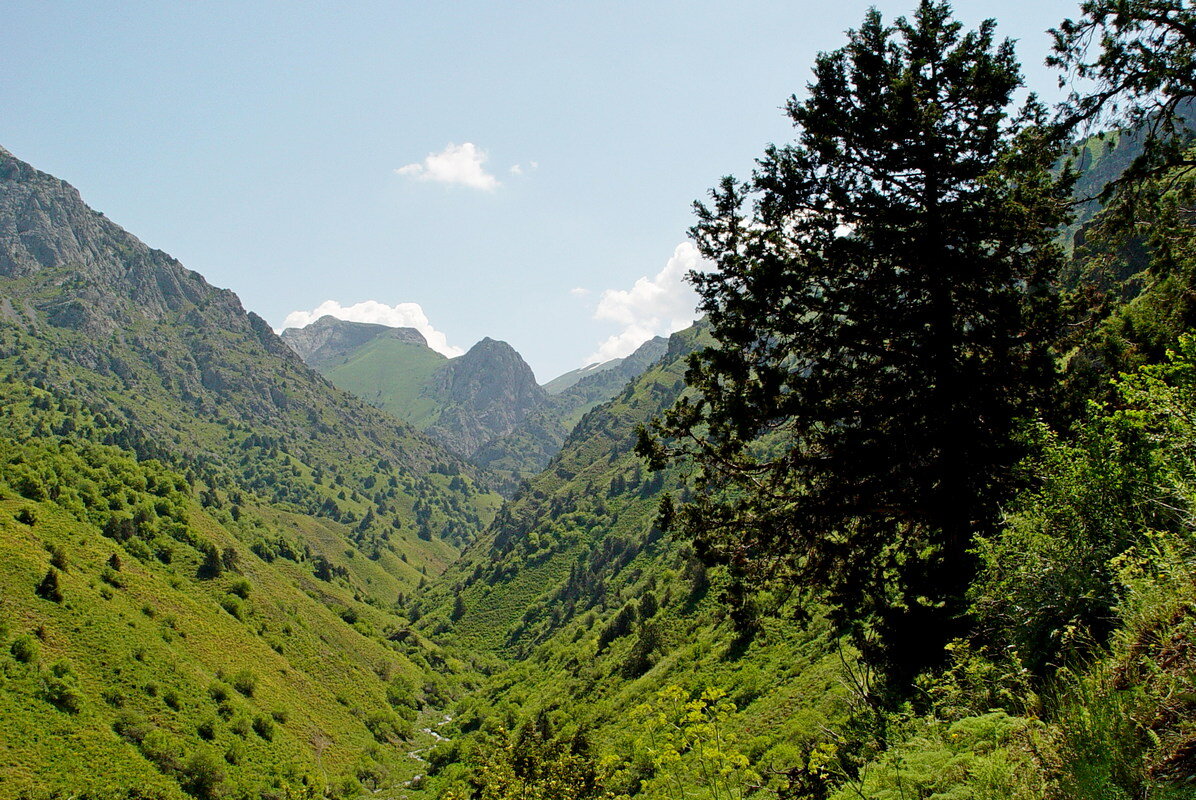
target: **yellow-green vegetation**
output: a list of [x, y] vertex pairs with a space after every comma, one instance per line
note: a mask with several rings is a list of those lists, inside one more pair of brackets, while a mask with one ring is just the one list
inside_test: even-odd
[[[427, 668], [436, 650], [423, 651], [417, 640], [398, 642], [404, 618], [365, 602], [370, 569], [319, 578], [311, 566], [320, 556], [309, 547], [264, 561], [239, 524], [226, 525], [199, 505], [185, 476], [112, 446], [97, 443], [110, 429], [79, 403], [12, 381], [0, 387], [0, 584], [6, 588], [0, 603], [0, 764], [0, 798], [86, 791], [103, 797], [139, 787], [145, 796], [248, 797], [281, 790], [349, 793], [411, 776], [416, 766], [404, 747], [422, 699], [438, 697]], [[402, 651], [419, 652], [419, 667]], [[291, 534], [293, 543], [314, 539]], [[260, 523], [251, 534], [272, 530]]]
[[[967, 288], [909, 256], [934, 250], [940, 268], [981, 270], [995, 256], [1056, 258], [1057, 186], [1045, 166], [1045, 114], [1031, 106], [1015, 148], [980, 173], [967, 172], [996, 155], [1018, 69], [989, 26], [962, 37], [945, 4], [922, 2], [914, 19], [887, 28], [873, 11], [846, 51], [821, 57], [811, 103], [789, 108], [806, 127], [798, 146], [771, 149], [754, 180], [761, 220], [740, 217], [743, 194], [729, 178], [700, 215], [699, 242], [727, 268], [698, 279], [713, 319], [671, 337], [665, 357], [605, 402], [608, 385], [579, 379], [573, 401], [544, 408], [475, 459], [501, 468], [499, 480], [317, 377], [235, 300], [87, 209], [71, 188], [0, 151], [0, 182], [18, 237], [4, 237], [0, 342], [0, 799], [353, 797], [518, 800], [1187, 800], [1196, 794], [1196, 246], [1190, 142], [1150, 109], [1191, 114], [1193, 9], [1149, 0], [1085, 0], [1082, 19], [1059, 30], [1055, 60], [1118, 92], [1131, 85], [1136, 128], [1107, 152], [1091, 139], [1081, 146], [1082, 185], [1101, 186], [1128, 163], [1135, 189], [1083, 225], [1057, 284], [1038, 272], [1007, 283], [1042, 300], [1034, 330], [1017, 328], [1000, 302], [973, 318], [926, 324]], [[972, 363], [1002, 372], [997, 382], [923, 368], [921, 336], [939, 324], [952, 336], [1035, 338], [1034, 388], [995, 352]], [[944, 215], [876, 217], [909, 176], [940, 169], [967, 177], [948, 195], [1007, 198], [1000, 219], [965, 201], [948, 239], [922, 238]], [[739, 471], [731, 482], [696, 480], [644, 428], [667, 410], [705, 469]], [[995, 427], [996, 460], [972, 459], [958, 428], [937, 427], [936, 409]], [[995, 77], [1000, 85], [950, 134], [906, 127], [945, 120]], [[406, 344], [391, 339], [341, 365], [364, 380]], [[1009, 395], [1019, 415], [968, 398], [941, 391], [944, 381]], [[906, 163], [911, 147], [950, 148], [986, 126], [992, 132], [948, 153]], [[955, 505], [950, 541], [924, 536], [943, 505]], [[527, 474], [528, 463], [547, 463], [503, 503], [489, 488]], [[903, 477], [902, 446], [921, 449], [928, 468]], [[485, 358], [463, 372], [467, 398], [483, 385]], [[960, 449], [948, 465], [976, 470], [974, 484], [941, 467], [945, 445]], [[478, 443], [464, 405], [455, 405], [455, 434]], [[819, 395], [837, 413], [794, 424]], [[1074, 97], [1063, 110], [1099, 114], [1103, 100]], [[866, 180], [840, 151], [876, 156]], [[953, 41], [960, 49], [933, 70], [923, 60]], [[835, 445], [829, 474], [815, 445], [830, 435]], [[521, 363], [504, 344], [484, 343], [509, 365]], [[1055, 326], [1053, 286], [1070, 291]], [[816, 346], [756, 360], [786, 342]], [[941, 77], [960, 92], [934, 106]], [[1049, 198], [1046, 217], [1017, 216]], [[1086, 62], [1088, 42], [1110, 57]], [[745, 305], [739, 283], [762, 290]], [[669, 531], [679, 509], [690, 531]], [[898, 290], [874, 294], [878, 275]]]
[[379, 337], [358, 348], [339, 363], [321, 365], [321, 373], [336, 385], [418, 428], [424, 428], [437, 419], [441, 401], [432, 391], [432, 376], [447, 361], [445, 357], [425, 346], [383, 337]]

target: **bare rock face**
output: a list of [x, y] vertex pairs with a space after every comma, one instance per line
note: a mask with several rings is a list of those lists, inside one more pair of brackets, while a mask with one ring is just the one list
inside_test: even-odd
[[427, 429], [428, 433], [439, 438], [459, 453], [471, 455], [489, 440], [508, 434], [533, 410], [544, 404], [548, 395], [537, 383], [531, 369], [510, 345], [487, 337], [476, 344], [464, 355], [447, 363], [436, 375], [429, 393], [442, 399], [443, 408], [437, 421]]
[[282, 340], [296, 352], [305, 363], [318, 371], [325, 365], [341, 361], [355, 350], [378, 338], [386, 338], [427, 347], [427, 341], [420, 332], [412, 328], [392, 327], [380, 324], [344, 321], [326, 314], [303, 328], [288, 328], [281, 333]]

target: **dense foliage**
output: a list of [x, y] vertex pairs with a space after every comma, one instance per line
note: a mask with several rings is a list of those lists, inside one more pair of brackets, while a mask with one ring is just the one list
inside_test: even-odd
[[1042, 130], [1044, 111], [1031, 103], [1016, 113], [1011, 102], [1022, 81], [1010, 42], [996, 43], [992, 21], [966, 33], [945, 4], [923, 2], [913, 17], [886, 25], [874, 10], [842, 49], [820, 56], [808, 99], [788, 103], [798, 142], [768, 150], [747, 185], [725, 178], [709, 208], [699, 204], [694, 237], [715, 270], [692, 276], [717, 344], [692, 357], [686, 379], [696, 395], [682, 397], [659, 426], [664, 444], [644, 436], [641, 450], [659, 466], [667, 458], [689, 458], [700, 466], [694, 499], [679, 509], [680, 523], [708, 559], [726, 564], [748, 584], [805, 586], [830, 602], [838, 628], [852, 631], [872, 658], [907, 678], [958, 632], [964, 592], [975, 567], [969, 552], [976, 532], [991, 531], [1012, 488], [1010, 470], [1018, 457], [1015, 428], [1043, 397], [1053, 371], [1046, 350], [1053, 320], [1051, 280], [1062, 260], [1053, 232], [1065, 219], [1067, 183], [1051, 174], [1059, 153]]

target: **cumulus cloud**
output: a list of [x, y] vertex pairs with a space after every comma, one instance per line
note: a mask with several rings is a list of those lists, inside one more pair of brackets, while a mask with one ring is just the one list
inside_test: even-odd
[[698, 316], [696, 310], [698, 295], [684, 279], [690, 270], [704, 271], [707, 265], [692, 243], [679, 244], [662, 270], [654, 278], [642, 277], [628, 290], [607, 289], [603, 292], [594, 314], [595, 319], [612, 322], [621, 329], [599, 344], [597, 350], [587, 358], [587, 363], [599, 362], [626, 356], [653, 336], [665, 336], [689, 326]]
[[576, 297], [585, 297], [590, 293], [588, 288], [580, 287], [576, 287], [570, 290], [570, 294]]
[[283, 323], [283, 328], [297, 328], [304, 327], [323, 316], [329, 315], [347, 321], [382, 324], [387, 326], [414, 328], [423, 335], [432, 349], [448, 357], [455, 357], [464, 354], [463, 348], [449, 345], [445, 334], [434, 329], [420, 305], [416, 303], [401, 303], [391, 306], [370, 299], [350, 306], [343, 306], [337, 301], [327, 300], [311, 311], [294, 311], [288, 314]]
[[439, 153], [431, 153], [421, 162], [408, 164], [395, 170], [400, 175], [411, 177], [417, 180], [437, 182], [452, 185], [460, 185], [491, 192], [501, 184], [492, 174], [486, 172], [483, 165], [487, 159], [487, 154], [472, 143], [467, 142], [461, 145], [450, 143]]

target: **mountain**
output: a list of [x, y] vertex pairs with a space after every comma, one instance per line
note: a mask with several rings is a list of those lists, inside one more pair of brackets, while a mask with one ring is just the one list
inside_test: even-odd
[[304, 328], [291, 328], [284, 330], [281, 339], [296, 352], [304, 362], [316, 369], [341, 363], [361, 347], [376, 340], [389, 340], [427, 348], [427, 341], [417, 330], [410, 328], [397, 328], [379, 324], [342, 321], [326, 314]]
[[[481, 654], [492, 661], [491, 676], [457, 706], [458, 724], [466, 736], [433, 750], [434, 780], [448, 790], [466, 769], [474, 786], [496, 772], [494, 752], [508, 745], [517, 753], [568, 747], [579, 738], [602, 745], [589, 770], [601, 762], [631, 765], [605, 778], [608, 789], [653, 797], [675, 796], [642, 760], [648, 748], [668, 746], [670, 729], [654, 728], [654, 719], [695, 711], [697, 697], [722, 698], [700, 708], [719, 710], [720, 754], [730, 765], [742, 748], [751, 750], [753, 763], [787, 769], [803, 760], [802, 745], [841, 725], [850, 702], [839, 672], [842, 657], [817, 610], [807, 625], [768, 620], [757, 630], [741, 631], [724, 600], [731, 587], [723, 570], [704, 567], [691, 546], [662, 533], [655, 523], [662, 494], [684, 492], [679, 469], [650, 473], [633, 451], [637, 427], [663, 411], [682, 393], [688, 353], [709, 341], [700, 326], [672, 336], [661, 359], [609, 400], [586, 413], [543, 472], [533, 477], [502, 510], [489, 530], [423, 593], [411, 611], [420, 629], [453, 651]], [[492, 733], [515, 708], [523, 723], [508, 743]], [[676, 742], [680, 756], [693, 749]]]
[[308, 367], [229, 291], [218, 288], [87, 207], [72, 186], [0, 151], [0, 586], [0, 797], [65, 795], [190, 797], [279, 796], [305, 791], [343, 796], [409, 779], [419, 766], [406, 754], [419, 708], [439, 709], [448, 690], [444, 677], [465, 669], [410, 629], [401, 607], [422, 583], [445, 568], [492, 519], [499, 503], [474, 468], [427, 437], [331, 385]]
[[544, 390], [537, 384], [530, 368], [510, 345], [486, 337], [459, 358], [454, 359], [434, 374], [428, 393], [440, 401], [440, 410], [437, 419], [426, 429], [457, 452], [471, 456], [484, 444], [494, 438], [509, 433], [530, 411], [543, 403], [546, 397]]
[[432, 350], [415, 330], [322, 318], [304, 328], [284, 330], [281, 337], [306, 363], [341, 388], [411, 424], [441, 442], [458, 455], [493, 473], [507, 494], [549, 462], [571, 429], [586, 411], [613, 396], [666, 352], [667, 341], [659, 336], [643, 344], [633, 354], [561, 376], [543, 388], [536, 384], [533, 373], [516, 351], [506, 343], [485, 338], [461, 357], [448, 359]]
[[[544, 469], [559, 450], [572, 429], [588, 411], [613, 397], [665, 355], [668, 349], [668, 340], [656, 336], [642, 345], [629, 356], [570, 373], [545, 385], [549, 396], [508, 433], [487, 443], [472, 455], [474, 463], [514, 482], [529, 478]], [[566, 386], [560, 381], [567, 378], [572, 382]], [[555, 384], [555, 392], [547, 388]]]
[[[82, 397], [122, 422], [122, 442], [144, 455], [169, 459], [215, 485], [235, 478], [240, 486], [303, 511], [361, 527], [362, 517], [373, 511], [361, 537], [378, 539], [402, 530], [414, 549], [436, 550], [435, 562], [449, 561], [453, 550], [420, 543], [442, 538], [464, 542], [485, 524], [473, 509], [476, 501], [428, 481], [429, 473], [471, 472], [469, 466], [425, 437], [337, 389], [305, 366], [258, 315], [245, 312], [234, 293], [216, 288], [166, 254], [150, 248], [84, 204], [74, 188], [4, 153], [0, 155], [0, 350], [17, 375]], [[458, 505], [464, 514], [450, 521], [448, 512], [425, 513], [426, 522], [414, 525], [414, 506], [421, 500], [441, 510]], [[379, 474], [396, 480], [393, 493], [376, 491]]]
[[318, 371], [335, 385], [419, 429], [424, 429], [437, 419], [441, 402], [430, 392], [434, 374], [448, 363], [448, 359], [428, 346], [422, 335], [412, 329], [396, 328], [375, 324], [351, 322], [325, 316], [303, 328], [283, 330], [281, 337], [309, 366]]
[[282, 338], [305, 362], [340, 387], [424, 431], [462, 457], [468, 458], [486, 442], [510, 432], [531, 410], [542, 404], [547, 396], [520, 355], [506, 343], [485, 337], [461, 357], [449, 359], [430, 349], [422, 335], [411, 329], [344, 321], [326, 316], [303, 328], [283, 330]]
[[629, 356], [591, 364], [563, 374], [544, 384], [544, 389], [551, 395], [557, 395], [569, 389], [583, 379], [621, 368], [621, 372], [626, 376], [623, 382], [639, 375], [649, 366], [663, 355], [667, 349], [667, 338], [657, 336], [647, 341]]

